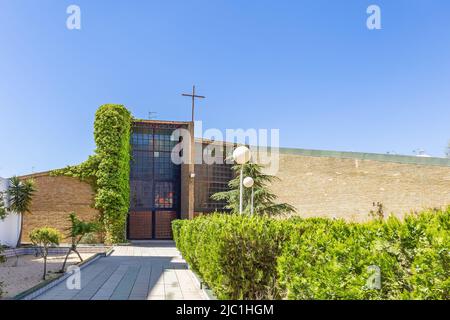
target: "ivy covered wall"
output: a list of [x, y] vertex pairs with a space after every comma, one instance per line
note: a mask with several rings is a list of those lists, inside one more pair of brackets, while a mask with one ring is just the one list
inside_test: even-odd
[[105, 243], [118, 243], [126, 241], [126, 220], [129, 208], [129, 199], [130, 189], [129, 184], [130, 162], [130, 135], [132, 119], [131, 113], [122, 105], [112, 104], [105, 104], [98, 109], [95, 116], [94, 129], [94, 135], [96, 146], [95, 154], [89, 157], [88, 160], [79, 165], [53, 171], [53, 175], [62, 175], [75, 177], [92, 184], [96, 191], [95, 206], [101, 213], [100, 221], [103, 227]]
[[125, 242], [126, 238], [125, 230], [126, 220], [129, 208], [129, 202], [130, 188], [129, 184], [130, 164], [130, 135], [132, 118], [130, 113], [123, 105], [117, 105], [107, 104], [102, 106], [97, 110], [94, 126], [94, 136], [97, 147], [96, 152], [98, 159], [97, 184], [96, 207], [102, 211], [102, 220], [105, 231], [105, 241], [109, 243]]

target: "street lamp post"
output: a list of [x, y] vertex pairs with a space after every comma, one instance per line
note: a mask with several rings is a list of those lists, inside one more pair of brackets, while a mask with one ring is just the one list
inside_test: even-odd
[[237, 164], [241, 165], [240, 176], [240, 196], [239, 211], [241, 215], [243, 212], [243, 168], [245, 164], [249, 161], [251, 157], [251, 153], [249, 149], [248, 148], [244, 146], [240, 146], [233, 151], [233, 159]]
[[243, 185], [247, 188], [251, 188], [251, 215], [253, 215], [254, 211], [254, 179], [251, 177], [246, 177], [243, 181]]

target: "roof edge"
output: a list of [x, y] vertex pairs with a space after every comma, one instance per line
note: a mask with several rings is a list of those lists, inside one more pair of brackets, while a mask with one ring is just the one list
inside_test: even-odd
[[434, 157], [421, 157], [405, 155], [397, 155], [373, 153], [356, 152], [346, 151], [338, 151], [324, 150], [308, 149], [286, 148], [279, 148], [279, 152], [285, 154], [290, 154], [303, 156], [322, 157], [368, 160], [397, 163], [410, 164], [424, 165], [441, 166], [450, 167], [450, 159]]

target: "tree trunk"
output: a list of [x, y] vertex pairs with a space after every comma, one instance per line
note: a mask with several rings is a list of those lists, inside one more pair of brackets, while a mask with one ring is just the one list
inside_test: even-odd
[[73, 250], [76, 252], [78, 256], [82, 263], [83, 261], [83, 259], [77, 249]]
[[46, 263], [47, 265], [47, 254], [45, 254], [44, 259], [44, 269], [43, 280], [47, 279], [46, 278], [46, 272], [47, 268]]
[[65, 266], [68, 258], [72, 250], [72, 248], [70, 248], [67, 253], [61, 269], [60, 272], [63, 272], [61, 273], [65, 272]]
[[20, 218], [20, 228], [18, 240], [16, 245], [17, 249], [21, 244], [22, 235], [23, 225], [23, 215], [22, 213], [18, 213]]

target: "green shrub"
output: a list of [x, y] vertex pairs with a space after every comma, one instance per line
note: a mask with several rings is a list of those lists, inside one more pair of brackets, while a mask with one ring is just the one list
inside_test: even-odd
[[[285, 288], [288, 299], [449, 299], [449, 210], [442, 212], [423, 212], [417, 215], [409, 215], [402, 221], [392, 217], [383, 222], [375, 221], [366, 224], [346, 223], [342, 221], [333, 221], [322, 219], [299, 221], [284, 249], [283, 253], [278, 260], [278, 269], [280, 276], [280, 285]], [[367, 288], [366, 283], [370, 275], [366, 268], [371, 265], [379, 266], [381, 273], [381, 290]]]
[[405, 222], [402, 237], [403, 243], [407, 246], [411, 253], [411, 273], [408, 279], [412, 290], [405, 295], [405, 298], [416, 299], [441, 299], [450, 300], [450, 208], [445, 212], [430, 212], [420, 215], [416, 218], [408, 217]]
[[180, 236], [181, 229], [183, 225], [186, 221], [187, 220], [173, 220], [172, 222], [173, 240], [177, 243]]
[[186, 260], [190, 265], [214, 291], [220, 299], [257, 299], [278, 298], [279, 294], [276, 284], [276, 259], [281, 251], [281, 246], [285, 236], [282, 224], [264, 217], [241, 215], [226, 215], [216, 214], [211, 216], [199, 217], [191, 221], [179, 222], [174, 223], [174, 237], [178, 247]]
[[[402, 222], [393, 216], [383, 221], [378, 219], [364, 224], [319, 218], [278, 220], [273, 218], [242, 215], [223, 215], [217, 214], [173, 223], [174, 236], [177, 246], [188, 263], [212, 289], [219, 299], [265, 299], [276, 298], [299, 299], [449, 299], [450, 280], [450, 209], [443, 211], [428, 211], [407, 216]], [[375, 275], [371, 266], [379, 267], [381, 284], [378, 289], [369, 282]]]
[[[278, 260], [278, 266], [280, 286], [286, 289], [286, 294], [289, 299], [381, 299], [392, 298], [403, 290], [404, 283], [398, 282], [405, 271], [398, 265], [398, 251], [394, 244], [390, 243], [383, 236], [383, 232], [379, 230], [380, 222], [366, 225], [321, 219], [306, 219], [294, 223], [291, 236], [284, 248], [283, 253]], [[367, 280], [370, 276], [368, 266], [378, 266], [383, 276], [382, 290], [371, 289], [367, 288]]]
[[58, 230], [50, 227], [44, 227], [40, 228], [33, 229], [29, 235], [30, 239], [34, 245], [39, 247], [39, 252], [42, 257], [44, 258], [44, 263], [43, 280], [47, 279], [46, 278], [47, 270], [47, 265], [48, 249], [52, 246], [59, 245], [62, 235]]

